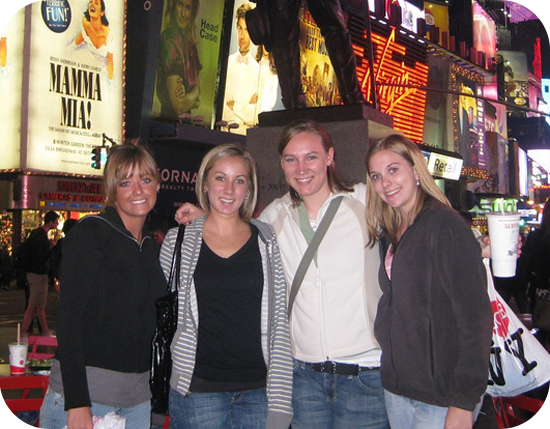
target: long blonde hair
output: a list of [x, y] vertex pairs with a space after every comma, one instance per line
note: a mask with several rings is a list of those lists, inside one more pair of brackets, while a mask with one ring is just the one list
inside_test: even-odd
[[370, 239], [368, 245], [373, 246], [380, 238], [383, 231], [387, 232], [395, 246], [397, 242], [397, 232], [403, 220], [399, 211], [383, 201], [376, 191], [370, 176], [369, 164], [372, 157], [377, 153], [383, 150], [389, 150], [404, 158], [417, 172], [419, 184], [418, 188], [419, 192], [409, 220], [408, 228], [412, 224], [424, 205], [426, 198], [436, 201], [451, 208], [450, 202], [435, 182], [427, 167], [427, 162], [418, 145], [402, 135], [392, 134], [370, 145], [366, 157], [367, 178], [366, 176], [367, 190], [366, 218]]

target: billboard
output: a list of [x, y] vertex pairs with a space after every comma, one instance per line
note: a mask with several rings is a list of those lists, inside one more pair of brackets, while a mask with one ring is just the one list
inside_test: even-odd
[[439, 4], [434, 2], [424, 1], [425, 13], [425, 19], [428, 32], [433, 27], [439, 28], [440, 36], [439, 44], [445, 48], [449, 48], [449, 26], [448, 5]]
[[24, 168], [32, 170], [79, 174], [98, 174], [90, 165], [91, 148], [102, 143], [102, 133], [118, 141], [122, 140], [123, 97], [123, 69], [124, 6], [123, 2], [90, 0], [42, 0], [27, 7], [31, 26], [25, 30], [30, 33], [30, 51], [25, 60], [29, 61], [29, 78], [28, 95], [23, 89], [23, 97], [28, 96], [28, 112], [25, 112], [25, 99], [24, 97], [22, 129], [27, 129], [27, 133], [22, 133], [22, 147], [26, 146], [27, 156]]
[[[418, 1], [396, 0], [383, 0], [381, 1], [373, 1], [369, 2], [369, 11], [378, 13], [381, 16], [392, 21], [399, 20], [401, 21], [401, 27], [405, 28], [413, 32], [417, 32], [417, 20], [426, 16], [422, 7], [418, 7], [423, 3]], [[392, 16], [392, 13], [400, 13], [400, 16], [396, 17]], [[393, 9], [394, 4], [400, 7], [397, 9]], [[377, 8], [383, 8], [383, 10], [377, 10]]]
[[21, 120], [23, 72], [23, 55], [22, 57], [24, 38], [24, 9], [20, 9], [8, 22], [2, 31], [0, 39], [0, 94], [2, 94], [2, 101], [0, 107], [0, 149], [0, 170], [19, 169], [21, 162], [21, 148], [20, 143], [21, 139], [20, 128]]
[[505, 101], [518, 106], [529, 107], [529, 93], [527, 59], [525, 52], [499, 50], [496, 55], [497, 69], [497, 83], [499, 94]]
[[247, 11], [254, 8], [255, 4], [248, 1], [235, 0], [232, 16], [229, 56], [223, 68], [226, 72], [225, 79], [225, 90], [223, 98], [223, 104], [222, 119], [230, 124], [235, 124], [239, 125], [233, 132], [244, 135], [247, 129], [258, 124], [258, 115], [263, 112], [282, 109], [282, 104], [277, 74], [272, 56], [261, 46], [256, 46], [250, 39], [246, 22], [244, 17]]
[[209, 2], [197, 0], [165, 0], [161, 30], [158, 62], [152, 111], [152, 117], [176, 122], [181, 114], [191, 117], [203, 117], [197, 123], [207, 126], [212, 126], [215, 109], [215, 100], [217, 93], [217, 76], [223, 24], [224, 2]]
[[484, 56], [484, 61], [479, 64], [484, 67], [488, 68], [491, 60], [496, 56], [496, 37], [495, 24], [486, 11], [474, 0], [472, 3], [473, 21], [473, 47], [478, 54], [483, 52]]
[[306, 96], [306, 102], [309, 107], [317, 107], [341, 104], [337, 80], [326, 48], [324, 39], [319, 28], [316, 24], [307, 7], [303, 6], [300, 11], [300, 52], [301, 60], [300, 71], [303, 89]]
[[484, 105], [482, 100], [475, 97], [481, 95], [482, 87], [474, 82], [459, 74], [455, 73], [453, 77], [453, 81], [458, 93], [455, 123], [457, 124], [455, 136], [458, 144], [456, 149], [464, 157], [464, 166], [482, 170], [486, 170], [485, 128]]

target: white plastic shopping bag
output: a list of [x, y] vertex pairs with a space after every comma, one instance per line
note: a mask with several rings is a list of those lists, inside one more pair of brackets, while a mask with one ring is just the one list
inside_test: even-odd
[[[93, 429], [125, 429], [126, 423], [126, 419], [118, 415], [113, 412], [109, 412], [103, 417], [93, 416], [92, 419], [93, 425]], [[63, 429], [67, 429], [66, 425]]]
[[492, 396], [517, 396], [540, 386], [550, 380], [550, 355], [533, 335], [529, 331], [495, 290], [488, 259], [483, 259], [487, 271], [488, 291], [494, 315], [493, 339], [491, 348], [488, 387], [486, 393]]
[[104, 417], [100, 417], [94, 416], [92, 420], [93, 420], [93, 429], [125, 429], [126, 419], [118, 415], [113, 412], [108, 412]]

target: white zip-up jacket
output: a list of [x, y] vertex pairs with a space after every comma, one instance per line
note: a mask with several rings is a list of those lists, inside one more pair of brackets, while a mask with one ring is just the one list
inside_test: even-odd
[[[316, 221], [318, 225], [333, 198], [344, 194], [343, 200], [317, 251], [317, 266], [312, 262], [305, 276], [294, 303], [290, 323], [293, 358], [312, 363], [330, 360], [365, 364], [364, 360], [360, 362], [353, 362], [353, 356], [368, 354], [371, 364], [379, 366], [380, 348], [374, 336], [374, 322], [377, 306], [381, 293], [377, 276], [380, 263], [378, 245], [371, 248], [367, 246], [368, 238], [365, 217], [366, 184], [355, 185], [353, 193], [332, 194], [325, 202], [319, 212]], [[287, 287], [290, 288], [300, 261], [307, 248], [308, 244], [300, 228], [298, 208], [293, 208], [289, 193], [267, 205], [259, 219], [270, 224], [274, 227], [281, 252]]]

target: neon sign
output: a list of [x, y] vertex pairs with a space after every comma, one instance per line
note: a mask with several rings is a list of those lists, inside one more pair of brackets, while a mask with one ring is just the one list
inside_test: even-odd
[[[392, 28], [387, 37], [372, 32], [372, 38], [374, 53], [374, 71], [379, 97], [379, 107], [382, 112], [392, 116], [394, 121], [394, 128], [403, 132], [407, 137], [416, 142], [420, 143], [423, 139], [426, 100], [427, 96], [425, 91], [418, 89], [426, 86], [428, 77], [428, 66], [418, 61], [412, 60], [407, 47], [400, 43], [396, 42], [396, 29]], [[354, 50], [361, 59], [357, 67], [357, 73], [363, 92], [368, 99], [371, 94], [371, 85], [370, 70], [368, 66], [368, 59], [364, 47], [354, 44]]]

